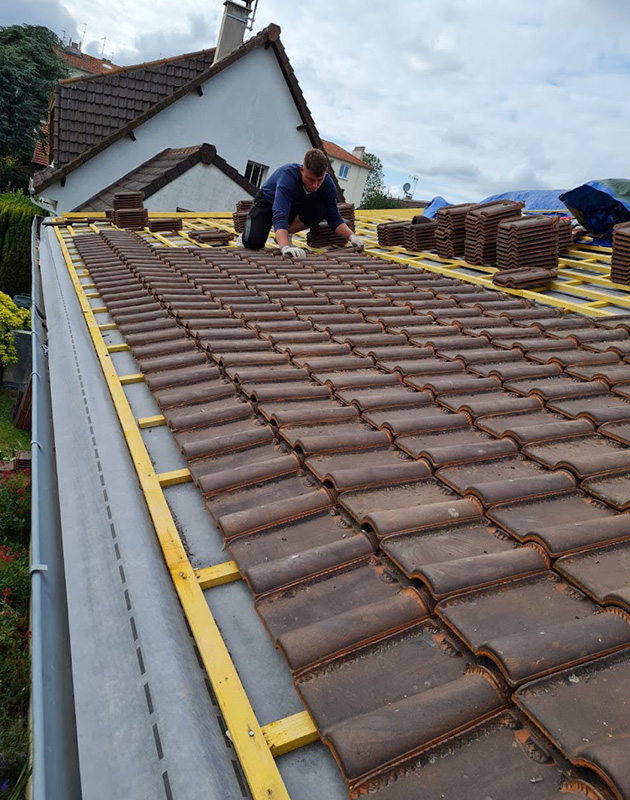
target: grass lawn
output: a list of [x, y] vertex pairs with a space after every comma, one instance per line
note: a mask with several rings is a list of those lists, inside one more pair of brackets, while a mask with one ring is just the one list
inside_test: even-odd
[[0, 458], [5, 457], [12, 457], [14, 450], [30, 450], [30, 432], [16, 429], [12, 423], [11, 414], [16, 395], [15, 391], [3, 389], [0, 392]]

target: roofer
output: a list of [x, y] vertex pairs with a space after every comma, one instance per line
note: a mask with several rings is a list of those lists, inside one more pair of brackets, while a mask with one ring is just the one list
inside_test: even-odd
[[363, 249], [364, 241], [353, 232], [340, 215], [337, 204], [337, 190], [331, 177], [327, 174], [328, 158], [320, 149], [311, 149], [306, 152], [302, 165], [291, 163], [279, 167], [263, 185], [255, 197], [247, 218], [241, 242], [244, 248], [257, 250], [264, 247], [273, 224], [276, 241], [283, 254], [292, 258], [302, 258], [307, 254], [304, 250], [292, 245], [291, 235], [305, 229], [315, 227], [324, 219], [336, 234], [350, 242], [355, 248]]

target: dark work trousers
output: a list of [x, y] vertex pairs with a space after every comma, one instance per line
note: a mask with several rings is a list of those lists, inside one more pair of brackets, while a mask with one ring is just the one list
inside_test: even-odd
[[[272, 206], [259, 192], [254, 199], [253, 204], [248, 214], [242, 236], [243, 246], [248, 249], [258, 250], [264, 248], [272, 226]], [[298, 203], [292, 204], [289, 215], [289, 224], [298, 216], [307, 228], [316, 227], [326, 216], [326, 204], [312, 193]]]

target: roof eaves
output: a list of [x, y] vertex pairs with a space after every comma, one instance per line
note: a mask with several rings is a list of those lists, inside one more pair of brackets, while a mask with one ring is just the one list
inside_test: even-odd
[[[196, 89], [201, 85], [252, 51], [270, 42], [274, 44], [279, 40], [280, 27], [272, 23], [262, 31], [203, 72], [122, 127], [60, 168], [49, 172], [43, 170], [34, 177], [33, 184], [38, 193], [69, 174], [122, 138], [167, 107]], [[316, 137], [320, 144], [315, 146], [321, 146], [321, 141], [306, 107]], [[102, 78], [105, 76], [94, 76], [94, 78]]]

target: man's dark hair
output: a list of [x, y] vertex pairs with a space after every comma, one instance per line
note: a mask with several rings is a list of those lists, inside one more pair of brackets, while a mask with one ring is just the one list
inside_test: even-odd
[[307, 151], [304, 157], [303, 166], [316, 176], [319, 177], [327, 171], [328, 165], [328, 158], [322, 150], [313, 148]]

